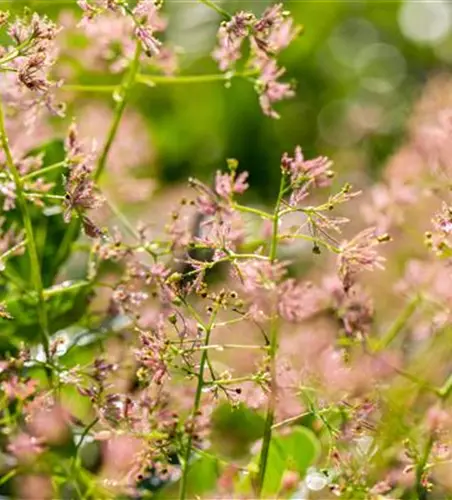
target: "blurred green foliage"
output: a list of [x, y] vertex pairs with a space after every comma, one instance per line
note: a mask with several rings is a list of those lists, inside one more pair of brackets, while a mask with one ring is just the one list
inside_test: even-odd
[[[191, 174], [207, 180], [216, 169], [224, 167], [224, 158], [235, 157], [251, 175], [251, 185], [263, 196], [274, 194], [280, 155], [300, 143], [308, 157], [319, 154], [335, 156], [338, 152], [359, 152], [345, 165], [335, 165], [338, 170], [366, 169], [371, 176], [376, 175], [388, 157], [403, 140], [406, 119], [423, 84], [433, 73], [450, 68], [452, 58], [446, 56], [451, 34], [433, 45], [419, 44], [405, 37], [399, 24], [404, 1], [299, 1], [289, 0], [284, 3], [305, 31], [283, 54], [282, 63], [287, 69], [287, 77], [297, 83], [297, 97], [279, 105], [280, 121], [263, 117], [252, 84], [236, 79], [228, 89], [222, 82], [184, 85], [166, 85], [152, 89], [141, 87], [134, 93], [133, 106], [145, 116], [149, 127], [149, 139], [156, 152], [156, 165], [142, 165], [142, 176], [156, 173], [163, 184], [184, 180]], [[170, 22], [167, 37], [180, 48], [180, 69], [182, 74], [214, 73], [218, 70], [209, 55], [215, 43], [215, 32], [221, 20], [217, 14], [194, 0], [190, 2], [167, 0], [165, 7]], [[75, 0], [28, 1], [16, 0], [5, 5], [17, 10], [25, 5], [57, 17], [61, 11], [74, 8]], [[230, 12], [248, 9], [260, 13], [272, 2], [267, 1], [225, 0], [220, 4]]]

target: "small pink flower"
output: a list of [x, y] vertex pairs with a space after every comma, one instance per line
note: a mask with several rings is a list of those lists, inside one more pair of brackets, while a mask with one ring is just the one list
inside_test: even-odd
[[291, 322], [299, 322], [304, 320], [316, 313], [320, 311], [324, 297], [322, 292], [310, 283], [298, 283], [292, 279], [288, 279], [279, 285], [278, 290], [279, 301], [278, 302], [278, 311], [282, 318]]
[[287, 83], [278, 82], [278, 80], [285, 72], [285, 68], [278, 68], [275, 61], [272, 59], [263, 58], [255, 60], [254, 67], [258, 69], [260, 73], [257, 83], [258, 92], [260, 96], [259, 100], [263, 113], [272, 118], [279, 118], [279, 114], [273, 109], [273, 105], [278, 102], [286, 99], [294, 97], [295, 93], [291, 85]]
[[69, 414], [64, 411], [61, 407], [54, 406], [48, 409], [42, 409], [35, 411], [30, 415], [29, 422], [29, 427], [33, 435], [38, 437], [45, 442], [53, 445], [62, 443], [66, 441], [70, 434], [69, 427]]
[[8, 446], [8, 451], [17, 457], [18, 460], [22, 462], [28, 462], [44, 451], [44, 449], [39, 439], [26, 433], [22, 433], [12, 439]]
[[10, 400], [14, 399], [25, 400], [36, 392], [37, 387], [38, 383], [34, 380], [22, 381], [14, 374], [9, 380], [4, 381], [1, 385], [2, 389]]
[[249, 186], [246, 180], [248, 176], [248, 172], [243, 172], [236, 176], [233, 174], [229, 174], [227, 173], [223, 174], [218, 170], [216, 174], [215, 185], [215, 190], [218, 195], [224, 198], [228, 199], [234, 194], [243, 194], [247, 190]]
[[428, 428], [432, 432], [437, 432], [442, 430], [451, 425], [452, 421], [450, 413], [444, 409], [443, 409], [438, 406], [433, 406], [428, 409], [426, 419]]
[[345, 289], [348, 290], [352, 285], [354, 277], [361, 271], [365, 270], [384, 269], [385, 258], [379, 255], [376, 248], [385, 240], [375, 234], [374, 228], [370, 228], [361, 232], [351, 240], [342, 244], [340, 253], [338, 258], [339, 272], [341, 278]]

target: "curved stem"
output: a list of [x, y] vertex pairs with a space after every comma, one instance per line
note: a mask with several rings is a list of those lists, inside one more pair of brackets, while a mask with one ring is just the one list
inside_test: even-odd
[[128, 72], [124, 79], [118, 92], [118, 99], [113, 120], [105, 144], [98, 162], [97, 167], [94, 173], [94, 180], [97, 181], [103, 173], [109, 153], [117, 134], [119, 126], [127, 104], [131, 89], [133, 88], [139, 68], [139, 61], [142, 49], [140, 42], [137, 42], [134, 58], [131, 64]]
[[[17, 203], [21, 213], [26, 236], [31, 272], [31, 279], [38, 298], [38, 313], [41, 330], [42, 342], [47, 362], [50, 363], [51, 359], [49, 347], [49, 332], [47, 311], [44, 294], [44, 289], [42, 281], [40, 263], [35, 240], [32, 223], [23, 187], [23, 182], [14, 161], [6, 133], [5, 121], [3, 105], [0, 100], [0, 143], [6, 158], [6, 164], [11, 173], [15, 184]], [[52, 377], [51, 372], [46, 371], [49, 382], [52, 386]]]
[[[269, 398], [261, 452], [259, 463], [258, 482], [257, 489], [259, 497], [261, 496], [264, 483], [267, 465], [275, 413], [276, 401], [276, 359], [278, 339], [278, 331], [277, 318], [273, 314], [270, 327], [270, 344], [269, 348], [270, 368], [270, 376], [271, 378]], [[278, 234], [280, 215], [279, 217], [280, 208], [283, 197], [285, 185], [285, 178], [282, 174], [278, 196], [275, 207], [273, 218], [273, 227], [271, 243], [269, 255], [270, 262], [273, 263], [276, 259], [278, 243]]]

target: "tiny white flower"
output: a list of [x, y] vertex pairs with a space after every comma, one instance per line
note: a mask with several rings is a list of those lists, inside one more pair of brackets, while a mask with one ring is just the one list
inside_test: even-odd
[[323, 489], [327, 485], [328, 481], [327, 477], [323, 474], [314, 468], [309, 468], [305, 480], [306, 485], [309, 490], [315, 491], [319, 491]]

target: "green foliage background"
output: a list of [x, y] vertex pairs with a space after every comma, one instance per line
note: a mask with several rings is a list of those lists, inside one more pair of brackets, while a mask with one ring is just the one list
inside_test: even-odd
[[[405, 121], [423, 85], [431, 75], [450, 68], [452, 58], [444, 57], [452, 35], [442, 42], [442, 50], [407, 40], [401, 32], [398, 20], [402, 1], [355, 1], [287, 0], [284, 4], [305, 31], [283, 54], [282, 63], [287, 67], [287, 77], [294, 80], [297, 86], [297, 98], [282, 103], [278, 108], [282, 118], [276, 121], [263, 117], [253, 87], [244, 81], [235, 79], [228, 90], [222, 82], [185, 85], [168, 85], [151, 89], [140, 87], [134, 94], [133, 104], [146, 118], [152, 143], [157, 154], [156, 165], [142, 165], [142, 176], [157, 175], [163, 184], [184, 181], [190, 174], [206, 179], [224, 163], [224, 158], [235, 157], [251, 175], [251, 185], [264, 197], [273, 194], [279, 173], [275, 167], [283, 151], [293, 150], [294, 145], [301, 144], [307, 156], [322, 154], [335, 156], [338, 151], [360, 151], [359, 160], [347, 165], [335, 165], [340, 170], [364, 169], [374, 177], [398, 144], [403, 141]], [[215, 13], [194, 1], [167, 0], [165, 7], [170, 21], [167, 37], [181, 48], [181, 74], [213, 73], [218, 70], [209, 56], [215, 42], [215, 31], [221, 19]], [[342, 125], [344, 117], [342, 106], [344, 100], [350, 103], [376, 106], [384, 118], [382, 124], [350, 141]], [[361, 71], [352, 68], [361, 48], [374, 43], [383, 44], [394, 49], [400, 57], [389, 69], [385, 67], [385, 60], [376, 58]], [[55, 17], [63, 10], [74, 9], [74, 0], [39, 0], [31, 1], [15, 0], [3, 4], [15, 10], [27, 6]], [[266, 0], [230, 0], [221, 3], [229, 11], [252, 9], [258, 13], [272, 3]], [[393, 78], [398, 71], [400, 77], [396, 88], [386, 92], [370, 91], [365, 84], [365, 78]], [[319, 122], [328, 121], [329, 137], [322, 134]], [[334, 53], [338, 46], [342, 53], [340, 61]], [[92, 81], [92, 76], [80, 75], [84, 82]], [[330, 139], [342, 131], [337, 137], [339, 144]]]

